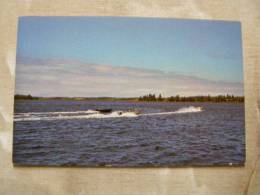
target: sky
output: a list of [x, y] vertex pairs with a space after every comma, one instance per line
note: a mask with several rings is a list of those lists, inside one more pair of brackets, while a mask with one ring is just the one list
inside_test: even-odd
[[16, 73], [16, 93], [30, 94], [40, 96], [76, 96], [93, 97], [102, 96], [125, 97], [134, 97], [152, 93], [161, 94], [165, 96], [178, 95], [205, 95], [210, 94], [215, 95], [227, 93], [237, 95], [243, 95], [243, 69], [241, 33], [241, 27], [239, 22], [232, 22], [201, 20], [190, 20], [158, 18], [102, 17], [20, 17], [18, 28], [17, 60]]

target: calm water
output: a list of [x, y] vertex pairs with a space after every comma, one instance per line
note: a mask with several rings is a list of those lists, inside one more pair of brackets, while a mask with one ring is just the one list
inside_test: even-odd
[[[210, 103], [139, 103], [117, 102], [73, 101], [53, 101], [16, 101], [15, 106], [14, 139], [14, 146], [13, 159], [15, 164], [20, 165], [68, 165], [91, 166], [160, 166], [201, 165], [238, 165], [243, 164], [245, 158], [244, 127], [244, 104]], [[101, 114], [93, 111], [98, 108], [112, 108], [115, 112], [108, 114]], [[128, 111], [135, 109], [141, 112], [137, 114]], [[118, 111], [124, 111], [122, 115]]]

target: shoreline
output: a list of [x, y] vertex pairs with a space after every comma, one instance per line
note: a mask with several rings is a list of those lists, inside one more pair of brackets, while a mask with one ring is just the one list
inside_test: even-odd
[[243, 101], [148, 101], [130, 100], [116, 99], [112, 100], [98, 99], [87, 99], [69, 98], [60, 99], [58, 98], [41, 98], [37, 99], [13, 99], [16, 101], [75, 101], [96, 102], [121, 102], [138, 103], [231, 103], [242, 104], [245, 102]]
[[174, 102], [178, 102], [182, 103], [187, 102], [206, 102], [219, 103], [223, 102], [228, 103], [244, 103], [244, 96], [235, 96], [231, 94], [213, 96], [209, 95], [184, 96], [177, 95], [173, 96], [166, 97], [162, 97], [161, 94], [158, 97], [154, 94], [150, 94], [138, 97], [105, 97], [107, 96], [99, 97], [64, 97], [60, 96], [53, 97], [33, 96], [29, 94], [27, 95], [20, 94], [16, 94], [14, 97], [14, 101], [20, 100], [41, 101], [59, 100], [62, 101], [92, 101], [113, 102], [117, 101], [126, 102], [133, 102], [137, 103], [142, 102], [167, 102], [165, 103]]

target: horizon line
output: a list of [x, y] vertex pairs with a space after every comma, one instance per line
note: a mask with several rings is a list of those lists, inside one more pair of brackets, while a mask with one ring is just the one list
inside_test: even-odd
[[[91, 99], [98, 98], [106, 98], [123, 99], [134, 98], [138, 98], [149, 95], [154, 95], [157, 97], [162, 94], [160, 94], [156, 95], [157, 94], [151, 93], [149, 94], [137, 96], [127, 97], [105, 96], [37, 96], [29, 94], [14, 94], [14, 96], [28, 96], [34, 98], [93, 98]], [[178, 95], [166, 96], [160, 96], [163, 98], [167, 98], [179, 96], [180, 97], [206, 97], [210, 96], [211, 97], [225, 96], [242, 97], [246, 97], [243, 95], [225, 94], [211, 95], [210, 94], [206, 95], [192, 95], [188, 96], [182, 95], [176, 94]]]

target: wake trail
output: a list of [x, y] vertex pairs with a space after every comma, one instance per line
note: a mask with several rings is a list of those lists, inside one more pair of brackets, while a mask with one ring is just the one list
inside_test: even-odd
[[177, 110], [178, 111], [167, 112], [153, 113], [141, 114], [138, 116], [145, 116], [160, 115], [164, 115], [177, 114], [190, 113], [199, 112], [203, 111], [201, 107], [197, 107], [191, 106], [189, 107], [184, 107]]
[[[28, 121], [49, 120], [54, 120], [85, 119], [92, 119], [113, 118], [125, 118], [134, 117], [162, 115], [181, 114], [190, 113], [201, 112], [203, 111], [201, 107], [197, 107], [192, 106], [188, 107], [185, 107], [181, 108], [176, 111], [166, 112], [150, 113], [142, 114], [138, 114], [134, 112], [128, 111], [130, 112], [118, 111], [114, 111], [108, 114], [103, 114], [97, 111], [93, 110], [82, 111], [64, 112], [40, 112], [22, 113], [15, 114], [14, 121]], [[75, 114], [73, 115], [65, 115], [67, 114]], [[81, 114], [79, 115], [76, 114]]]

